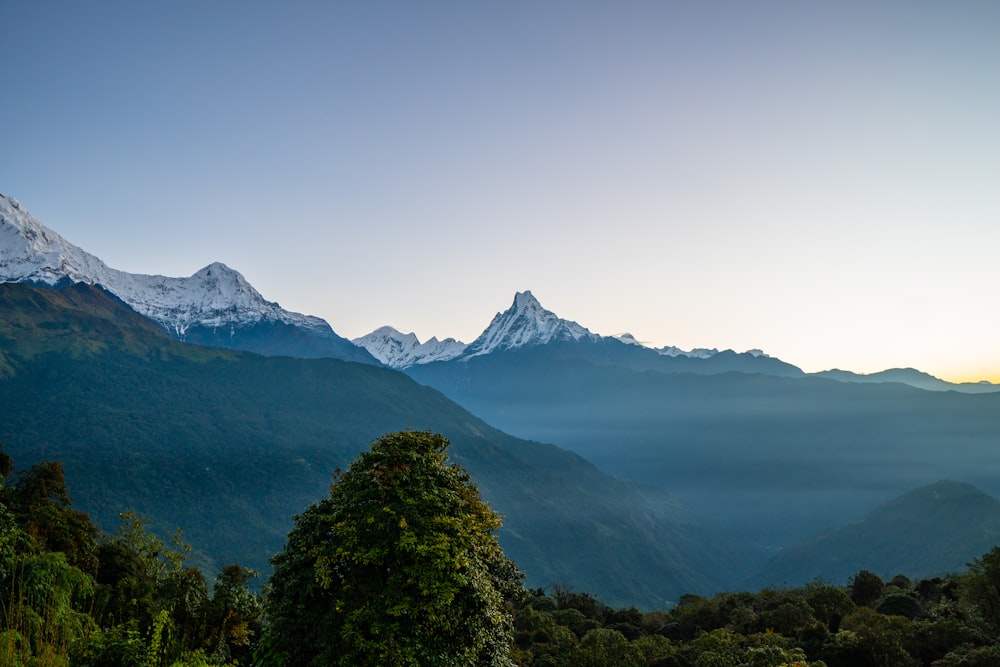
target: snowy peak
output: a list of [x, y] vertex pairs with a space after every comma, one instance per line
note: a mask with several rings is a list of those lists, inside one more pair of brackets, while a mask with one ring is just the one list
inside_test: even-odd
[[677, 357], [684, 357], [706, 359], [719, 354], [719, 350], [715, 348], [695, 348], [687, 351], [675, 346], [666, 346], [659, 348], [654, 348], [656, 352], [664, 356]]
[[275, 303], [265, 300], [240, 273], [220, 263], [210, 264], [188, 278], [133, 274], [110, 268], [104, 262], [71, 243], [39, 222], [12, 197], [0, 195], [0, 282], [30, 282], [53, 286], [66, 281], [99, 285], [119, 298], [139, 313], [154, 321], [182, 340], [191, 327], [200, 326], [208, 328], [237, 327], [279, 323], [298, 327], [320, 337], [341, 340], [324, 320], [283, 310]]
[[573, 340], [597, 340], [601, 338], [575, 322], [561, 319], [554, 313], [545, 309], [530, 291], [516, 293], [512, 307], [501, 313], [497, 313], [488, 327], [478, 338], [469, 345], [464, 356], [469, 357], [528, 346], [546, 344], [554, 341]]
[[240, 289], [253, 289], [241, 274], [237, 271], [220, 262], [213, 262], [195, 273], [190, 278], [201, 281], [207, 285], [209, 284], [216, 286], [222, 284], [234, 286]]
[[[24, 209], [17, 200], [0, 194], [0, 282], [32, 282], [51, 286], [67, 279], [74, 282], [102, 283], [111, 270], [99, 259], [85, 252], [43, 225]], [[92, 280], [86, 280], [84, 276], [94, 276]]]
[[188, 292], [188, 300], [199, 301], [203, 310], [247, 309], [252, 308], [254, 304], [266, 304], [277, 308], [277, 304], [269, 302], [246, 280], [242, 274], [220, 262], [215, 262], [195, 272], [190, 278], [183, 279], [176, 285], [177, 289]]
[[413, 334], [405, 334], [390, 326], [383, 326], [364, 336], [351, 340], [357, 345], [364, 348], [381, 363], [394, 368], [401, 368], [406, 366], [415, 348], [419, 346], [419, 339]]
[[485, 331], [472, 343], [468, 345], [451, 338], [442, 341], [432, 338], [422, 344], [414, 334], [404, 334], [390, 326], [385, 326], [352, 341], [381, 362], [393, 368], [401, 369], [437, 361], [446, 361], [483, 355], [497, 351], [544, 344], [555, 341], [581, 340], [598, 341], [602, 338], [574, 322], [561, 319], [552, 312], [545, 309], [530, 291], [517, 292], [510, 309], [496, 315]]
[[440, 341], [434, 337], [422, 344], [414, 333], [405, 334], [390, 326], [384, 326], [364, 336], [355, 339], [351, 342], [365, 349], [374, 357], [385, 365], [395, 368], [405, 368], [409, 366], [453, 359], [461, 355], [466, 350], [466, 344], [451, 338]]

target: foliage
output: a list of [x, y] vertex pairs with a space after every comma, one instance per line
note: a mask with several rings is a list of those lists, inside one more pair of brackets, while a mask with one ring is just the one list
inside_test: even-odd
[[442, 433], [451, 440], [451, 458], [470, 471], [491, 506], [508, 517], [498, 536], [506, 554], [527, 572], [533, 586], [569, 581], [610, 603], [654, 606], [688, 591], [703, 592], [736, 584], [755, 563], [721, 531], [710, 530], [672, 497], [605, 474], [589, 462], [553, 446], [516, 439], [493, 428], [435, 391], [394, 370], [336, 360], [261, 356], [183, 344], [99, 289], [83, 286], [60, 291], [10, 283], [0, 286], [0, 353], [11, 373], [0, 372], [0, 438], [20, 461], [59, 460], [73, 482], [74, 502], [105, 531], [115, 531], [119, 513], [134, 509], [151, 518], [147, 527], [163, 537], [178, 525], [197, 550], [193, 558], [209, 577], [227, 563], [238, 562], [268, 574], [268, 557], [282, 549], [294, 515], [327, 492], [330, 470], [348, 465], [377, 435], [411, 427]]
[[990, 624], [995, 630], [1000, 631], [1000, 547], [995, 547], [981, 557], [974, 560], [969, 567], [969, 575], [963, 583], [965, 595], [969, 600], [975, 604], [982, 614], [985, 621]]
[[985, 667], [1000, 664], [1000, 546], [974, 560], [965, 573], [913, 581], [901, 574], [887, 581], [862, 570], [844, 586], [822, 581], [795, 588], [683, 596], [673, 609], [650, 611], [610, 607], [592, 595], [560, 586], [523, 592], [517, 572], [495, 541], [498, 518], [480, 499], [467, 473], [446, 463], [444, 438], [428, 433], [403, 432], [384, 436], [331, 486], [330, 495], [298, 517], [264, 599], [249, 590], [256, 573], [237, 564], [225, 566], [210, 584], [188, 561], [189, 549], [178, 530], [166, 541], [149, 532], [145, 519], [134, 513], [123, 514], [117, 532], [98, 536], [88, 516], [73, 509], [59, 464], [43, 463], [19, 474], [0, 448], [0, 664], [15, 667], [279, 667], [318, 664], [512, 664], [524, 667], [611, 665], [646, 667]]
[[867, 570], [861, 570], [849, 581], [849, 585], [851, 598], [857, 605], [871, 607], [881, 598], [885, 587], [884, 583], [879, 576]]
[[[0, 482], [0, 664], [21, 667], [73, 666], [92, 667], [194, 667], [198, 665], [249, 665], [254, 642], [259, 633], [264, 608], [246, 584], [256, 574], [235, 564], [222, 570], [210, 597], [200, 570], [184, 566], [190, 548], [181, 541], [177, 530], [170, 546], [148, 532], [141, 517], [133, 513], [123, 515], [120, 529], [113, 535], [101, 537], [87, 515], [73, 509], [59, 464], [43, 462], [20, 474], [10, 486]], [[0, 448], [0, 464], [8, 465], [7, 479], [13, 464]]]
[[506, 603], [520, 595], [520, 572], [502, 553], [494, 533], [500, 526], [499, 518], [480, 498], [477, 488], [465, 470], [446, 463], [448, 441], [440, 435], [411, 431], [388, 434], [376, 440], [332, 486], [328, 497], [297, 517], [285, 551], [273, 559], [274, 573], [271, 583], [269, 632], [275, 649], [291, 665], [324, 664], [359, 665], [507, 665], [512, 628]]

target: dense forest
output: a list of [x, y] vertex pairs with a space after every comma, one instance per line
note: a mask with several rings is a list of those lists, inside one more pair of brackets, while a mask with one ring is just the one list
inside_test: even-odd
[[[403, 432], [381, 437], [334, 481], [329, 495], [298, 516], [285, 550], [276, 557], [273, 581], [261, 587], [254, 572], [236, 563], [207, 574], [190, 565], [181, 531], [161, 540], [133, 513], [122, 514], [118, 531], [102, 534], [86, 514], [74, 509], [60, 463], [44, 461], [17, 473], [9, 455], [0, 455], [0, 664], [24, 667], [58, 665], [172, 667], [215, 665], [404, 664], [458, 665], [777, 666], [785, 665], [986, 667], [1000, 664], [1000, 548], [994, 548], [959, 573], [914, 581], [902, 573], [888, 581], [862, 570], [845, 582], [814, 581], [803, 587], [683, 597], [668, 609], [649, 611], [608, 607], [590, 594], [561, 586], [526, 591], [512, 563], [500, 551], [494, 534], [500, 520], [483, 502], [466, 472], [446, 461], [447, 440], [429, 433]], [[312, 647], [297, 655], [288, 647]]]

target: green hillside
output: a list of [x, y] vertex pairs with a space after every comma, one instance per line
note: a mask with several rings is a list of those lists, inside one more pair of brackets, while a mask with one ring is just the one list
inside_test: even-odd
[[1000, 543], [1000, 501], [967, 484], [942, 481], [909, 492], [880, 506], [856, 520], [784, 548], [775, 555], [752, 581], [752, 586], [800, 585], [818, 577], [840, 583], [863, 568], [887, 578], [899, 573], [917, 577], [931, 577], [961, 571], [976, 557]]
[[758, 559], [703, 523], [676, 500], [659, 492], [607, 476], [579, 457], [552, 446], [516, 439], [501, 433], [434, 391], [392, 370], [329, 359], [305, 360], [199, 348], [174, 341], [100, 290], [80, 285], [58, 291], [4, 284], [0, 288], [0, 345], [4, 376], [0, 383], [0, 441], [22, 467], [43, 459], [62, 461], [75, 502], [107, 530], [117, 525], [117, 512], [134, 508], [150, 517], [161, 534], [178, 525], [204, 557], [219, 564], [235, 561], [266, 570], [266, 559], [281, 548], [293, 515], [325, 494], [334, 468], [345, 466], [372, 440], [384, 433], [408, 428], [441, 432], [453, 442], [453, 457], [473, 474], [485, 497], [506, 518], [500, 541], [509, 555], [527, 572], [529, 585], [565, 584], [595, 592], [608, 602], [658, 606], [687, 592], [709, 592], [725, 588], [749, 575]]

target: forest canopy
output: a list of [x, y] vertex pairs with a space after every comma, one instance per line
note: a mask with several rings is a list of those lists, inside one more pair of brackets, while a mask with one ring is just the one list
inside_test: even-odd
[[221, 568], [210, 581], [188, 561], [190, 550], [179, 531], [164, 540], [150, 533], [142, 516], [124, 513], [117, 532], [102, 535], [86, 514], [74, 509], [61, 465], [45, 461], [19, 473], [0, 449], [0, 664], [21, 667], [205, 667], [215, 665], [269, 667], [332, 664], [702, 667], [706, 665], [841, 667], [989, 667], [1000, 664], [1000, 547], [991, 549], [961, 573], [914, 581], [903, 574], [887, 579], [864, 569], [842, 584], [818, 580], [799, 588], [684, 596], [669, 609], [648, 611], [609, 607], [590, 594], [559, 585], [525, 592], [516, 566], [501, 552], [494, 536], [500, 519], [480, 498], [473, 480], [459, 467], [447, 463], [447, 440], [433, 433], [407, 431], [382, 436], [335, 480], [328, 495], [297, 516], [285, 549], [274, 558], [275, 573], [262, 592], [250, 586], [257, 574], [235, 563]]

